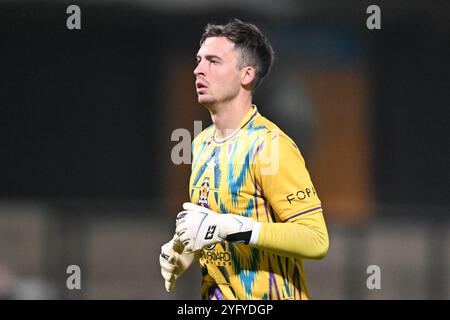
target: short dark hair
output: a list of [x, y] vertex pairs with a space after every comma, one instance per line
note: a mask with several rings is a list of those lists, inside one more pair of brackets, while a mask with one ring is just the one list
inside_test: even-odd
[[242, 68], [245, 66], [251, 66], [255, 68], [255, 78], [252, 90], [254, 90], [257, 86], [269, 72], [273, 63], [274, 56], [274, 52], [268, 40], [260, 30], [254, 24], [243, 22], [238, 19], [234, 19], [225, 25], [207, 24], [201, 37], [200, 42], [200, 47], [208, 37], [224, 37], [235, 44], [235, 48], [240, 49], [240, 59], [238, 59], [238, 68]]

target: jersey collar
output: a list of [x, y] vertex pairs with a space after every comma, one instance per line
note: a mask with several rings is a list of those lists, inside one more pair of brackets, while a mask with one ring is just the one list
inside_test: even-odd
[[212, 136], [212, 139], [215, 143], [220, 144], [228, 141], [238, 134], [243, 128], [247, 126], [250, 122], [258, 113], [258, 111], [256, 105], [252, 104], [251, 108], [243, 118], [240, 123], [238, 127], [231, 135], [224, 139], [218, 139], [216, 136], [216, 127]]

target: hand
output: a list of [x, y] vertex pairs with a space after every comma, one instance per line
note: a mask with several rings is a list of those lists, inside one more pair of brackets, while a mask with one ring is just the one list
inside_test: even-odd
[[249, 244], [251, 238], [254, 225], [259, 223], [250, 218], [228, 213], [223, 214], [217, 213], [207, 208], [190, 203], [183, 203], [184, 210], [177, 215], [176, 230], [176, 234], [184, 246], [186, 252], [193, 252], [221, 241], [237, 242]]
[[172, 240], [162, 246], [161, 249], [160, 259], [161, 273], [165, 281], [165, 288], [167, 292], [169, 292], [174, 289], [177, 278], [191, 265], [194, 260], [194, 254], [184, 252], [184, 247], [179, 238], [175, 235]]

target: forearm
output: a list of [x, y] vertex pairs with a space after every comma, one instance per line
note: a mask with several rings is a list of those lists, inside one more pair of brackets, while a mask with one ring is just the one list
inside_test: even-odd
[[327, 230], [323, 216], [321, 211], [308, 216], [306, 215], [300, 219], [294, 222], [280, 223], [262, 223], [258, 236], [253, 245], [254, 247], [283, 256], [304, 259], [321, 259], [327, 255], [329, 244], [329, 239]]

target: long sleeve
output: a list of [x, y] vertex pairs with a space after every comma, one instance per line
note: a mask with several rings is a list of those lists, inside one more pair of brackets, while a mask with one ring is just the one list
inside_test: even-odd
[[258, 248], [276, 253], [280, 255], [301, 258], [318, 259], [322, 258], [328, 253], [329, 239], [320, 199], [314, 187], [304, 160], [298, 148], [292, 140], [280, 131], [269, 132], [264, 140], [263, 147], [257, 156], [255, 171], [255, 177], [267, 202], [267, 206], [272, 213], [273, 221], [262, 222], [257, 239], [253, 245]]
[[317, 212], [308, 213], [301, 216], [294, 222], [278, 223], [262, 223], [258, 238], [254, 246], [260, 249], [268, 251], [279, 255], [302, 259], [320, 259], [326, 256], [329, 246], [329, 239], [327, 230], [322, 211], [315, 211]]

